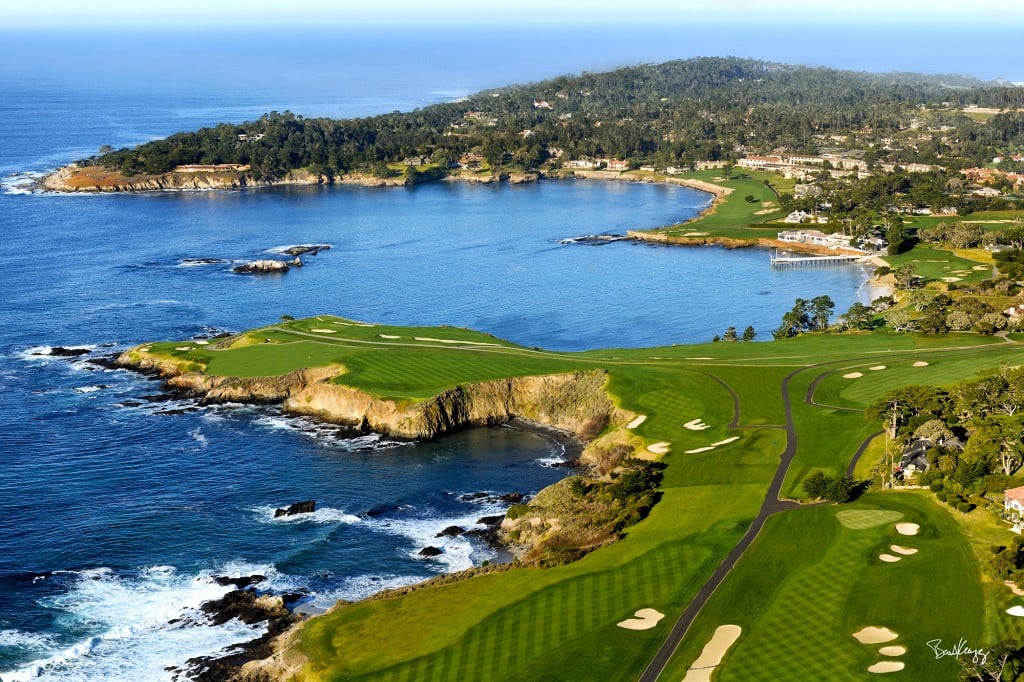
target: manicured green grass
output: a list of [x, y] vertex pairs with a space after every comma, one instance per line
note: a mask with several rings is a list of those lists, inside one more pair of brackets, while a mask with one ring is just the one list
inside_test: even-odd
[[911, 250], [895, 256], [885, 255], [881, 257], [895, 269], [908, 263], [915, 266], [918, 274], [927, 282], [942, 282], [944, 278], [958, 277], [957, 284], [968, 284], [980, 281], [991, 276], [991, 270], [988, 266], [983, 270], [975, 270], [974, 266], [987, 264], [959, 257], [947, 250], [941, 249], [928, 244], [919, 244]]
[[[600, 368], [608, 372], [607, 390], [621, 407], [648, 417], [633, 433], [649, 442], [670, 442], [659, 504], [620, 540], [566, 566], [543, 570], [521, 568], [424, 588], [403, 597], [346, 605], [304, 625], [298, 646], [310, 659], [301, 679], [459, 680], [636, 679], [678, 616], [740, 537], [760, 507], [787, 441], [781, 388], [786, 375], [798, 447], [781, 495], [799, 497], [802, 478], [815, 469], [844, 470], [863, 439], [878, 428], [859, 413], [829, 406], [860, 408], [890, 388], [911, 383], [945, 384], [1006, 363], [1019, 364], [1020, 346], [977, 335], [925, 337], [879, 333], [808, 335], [773, 343], [728, 343], [564, 353], [525, 348], [471, 330], [371, 325], [324, 316], [267, 327], [228, 341], [229, 350], [183, 342], [151, 345], [152, 351], [224, 376], [279, 375], [301, 367], [339, 364], [346, 370], [336, 380], [380, 396], [416, 401], [464, 382]], [[709, 603], [675, 658], [670, 679], [678, 679], [717, 625], [734, 622], [746, 629], [721, 674], [723, 680], [748, 678], [753, 669], [764, 679], [862, 679], [873, 655], [849, 634], [867, 623], [892, 626], [908, 646], [906, 679], [947, 679], [951, 669], [925, 656], [924, 640], [950, 635], [955, 614], [965, 618], [961, 637], [981, 636], [983, 608], [987, 634], [1023, 631], [1024, 627], [1001, 614], [1006, 596], [981, 586], [961, 531], [946, 511], [925, 495], [875, 494], [845, 509], [900, 513], [926, 528], [919, 538], [895, 538], [888, 523], [856, 531], [836, 522], [835, 507], [800, 508], [772, 518], [746, 556]], [[639, 608], [654, 608], [667, 615], [652, 631], [632, 632], [615, 626]], [[893, 565], [877, 562], [878, 551], [892, 542], [921, 548], [921, 553]], [[934, 585], [957, 581], [957, 595], [934, 600]], [[825, 375], [814, 396], [825, 408], [803, 402], [813, 380]], [[739, 439], [701, 454], [684, 452], [735, 437]], [[684, 423], [698, 418], [711, 427], [702, 431], [686, 429]], [[844, 380], [840, 374], [857, 369], [864, 377]], [[915, 359], [927, 359], [928, 367], [912, 368]]]
[[[664, 230], [667, 234], [678, 235], [693, 231], [709, 231], [712, 235], [739, 238], [776, 237], [779, 227], [750, 228], [750, 226], [768, 222], [784, 216], [786, 212], [779, 207], [778, 198], [773, 188], [763, 183], [765, 179], [774, 183], [778, 177], [773, 174], [750, 172], [734, 168], [732, 179], [725, 179], [723, 170], [711, 170], [688, 173], [681, 177], [698, 180], [733, 189], [729, 195], [721, 199], [715, 210], [697, 219]], [[753, 196], [756, 201], [748, 202], [744, 199], [748, 195]]]
[[[982, 599], [976, 563], [961, 531], [949, 514], [923, 495], [908, 492], [866, 495], [861, 501], [845, 507], [823, 506], [796, 510], [771, 518], [757, 540], [705, 607], [662, 678], [680, 680], [718, 625], [732, 623], [744, 628], [741, 637], [725, 657], [716, 679], [723, 681], [756, 679], [801, 680], [868, 680], [867, 666], [884, 658], [876, 653], [878, 646], [860, 645], [851, 634], [867, 625], [887, 626], [900, 636], [892, 643], [907, 646], [907, 654], [896, 658], [908, 664], [897, 679], [930, 681], [955, 678], [956, 664], [949, 658], [937, 660], [925, 643], [939, 637], [952, 647], [962, 636], [973, 646], [983, 646]], [[840, 510], [891, 511], [890, 522], [870, 528], [850, 529], [838, 522], [834, 514]], [[917, 548], [920, 552], [891, 565], [876, 558], [892, 544]], [[921, 524], [921, 534], [912, 538], [896, 534], [892, 522], [896, 516]]]

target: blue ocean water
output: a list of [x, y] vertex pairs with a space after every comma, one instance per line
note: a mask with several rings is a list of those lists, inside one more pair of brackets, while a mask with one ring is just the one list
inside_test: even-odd
[[[619, 243], [597, 247], [561, 245], [561, 237], [673, 223], [697, 213], [708, 196], [676, 187], [559, 181], [517, 187], [438, 184], [405, 189], [287, 188], [257, 191], [58, 197], [24, 192], [20, 172], [40, 172], [92, 153], [102, 144], [122, 146], [224, 120], [247, 120], [271, 109], [342, 116], [412, 108], [511, 81], [612, 65], [581, 37], [539, 33], [529, 40], [568, 40], [581, 49], [574, 67], [559, 53], [526, 51], [519, 60], [467, 59], [465, 53], [421, 50], [431, 36], [409, 36], [408, 50], [366, 52], [384, 37], [340, 34], [330, 54], [289, 61], [250, 47], [278, 38], [278, 48], [295, 48], [295, 36], [227, 35], [215, 41], [151, 36], [16, 34], [0, 42], [0, 180], [0, 459], [0, 679], [165, 680], [169, 667], [252, 635], [248, 626], [187, 626], [173, 622], [224, 590], [210, 580], [218, 573], [264, 573], [275, 590], [304, 590], [323, 605], [497, 557], [492, 550], [462, 538], [434, 538], [446, 525], [471, 525], [503, 505], [460, 500], [465, 492], [534, 492], [563, 474], [547, 465], [563, 451], [549, 436], [513, 428], [475, 430], [430, 443], [392, 444], [373, 437], [353, 439], [315, 422], [285, 417], [274, 409], [227, 406], [200, 409], [187, 401], [161, 401], [158, 386], [144, 377], [39, 354], [56, 345], [89, 347], [96, 356], [144, 341], [247, 328], [278, 319], [326, 312], [369, 321], [470, 326], [526, 344], [564, 350], [702, 341], [730, 326], [754, 325], [764, 337], [795, 298], [829, 293], [841, 309], [868, 294], [859, 270], [771, 271], [764, 251], [666, 248]], [[334, 246], [283, 277], [255, 278], [231, 274], [231, 262], [265, 256], [276, 248], [306, 241]], [[272, 508], [310, 497], [322, 508], [309, 520], [274, 521]], [[439, 560], [424, 560], [415, 554], [428, 543], [445, 548]], [[653, 49], [627, 37], [640, 56], [619, 63], [642, 61]], [[192, 265], [204, 257], [221, 263]]]

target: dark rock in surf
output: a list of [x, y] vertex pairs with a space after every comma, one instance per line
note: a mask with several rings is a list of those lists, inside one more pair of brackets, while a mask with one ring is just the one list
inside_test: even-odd
[[274, 518], [310, 513], [316, 512], [315, 511], [316, 500], [308, 500], [301, 502], [295, 503], [285, 508], [279, 508], [275, 510]]
[[465, 529], [457, 525], [453, 525], [446, 528], [440, 532], [435, 535], [435, 537], [455, 537], [461, 535], [465, 532]]
[[419, 551], [419, 555], [426, 557], [435, 557], [443, 554], [443, 550], [433, 546], [427, 546]]

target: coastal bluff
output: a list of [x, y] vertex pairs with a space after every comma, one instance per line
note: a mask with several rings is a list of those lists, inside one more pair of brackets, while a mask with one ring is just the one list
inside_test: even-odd
[[116, 361], [119, 366], [161, 375], [168, 387], [198, 397], [205, 403], [237, 402], [280, 405], [285, 412], [315, 417], [324, 421], [400, 439], [432, 439], [464, 428], [501, 424], [517, 419], [564, 431], [585, 442], [594, 439], [608, 424], [628, 420], [628, 414], [618, 409], [605, 389], [607, 375], [603, 369], [537, 376], [527, 376], [460, 384], [422, 401], [395, 400], [380, 397], [334, 381], [346, 371], [341, 365], [299, 369], [283, 375], [267, 377], [235, 377], [211, 375], [139, 348], [123, 352]]

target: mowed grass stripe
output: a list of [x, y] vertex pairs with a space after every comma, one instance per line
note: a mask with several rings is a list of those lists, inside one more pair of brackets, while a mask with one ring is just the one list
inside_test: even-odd
[[[706, 550], [686, 545], [677, 544], [647, 554], [621, 569], [589, 574], [554, 585], [528, 599], [500, 610], [472, 629], [455, 649], [464, 653], [461, 662], [458, 657], [447, 658], [443, 651], [409, 661], [397, 666], [358, 678], [380, 680], [411, 680], [410, 675], [445, 666], [444, 680], [487, 680], [520, 679], [515, 671], [566, 643], [588, 637], [608, 628], [640, 608], [653, 607], [665, 611], [665, 605], [680, 588], [675, 576], [691, 572], [706, 555]], [[649, 581], [652, 587], [650, 600], [637, 596], [636, 587], [641, 580]], [[501, 640], [516, 642], [522, 639], [535, 643], [534, 652], [515, 645], [501, 646]], [[537, 632], [545, 633], [542, 638], [534, 637]]]

